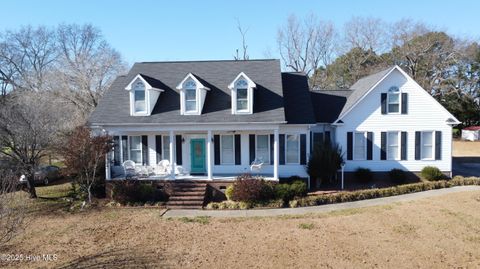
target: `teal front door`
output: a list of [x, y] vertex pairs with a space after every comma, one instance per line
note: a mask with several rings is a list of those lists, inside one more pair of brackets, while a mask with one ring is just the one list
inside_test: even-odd
[[206, 168], [205, 145], [205, 139], [191, 139], [191, 147], [190, 151], [191, 157], [191, 173], [204, 173], [206, 172]]

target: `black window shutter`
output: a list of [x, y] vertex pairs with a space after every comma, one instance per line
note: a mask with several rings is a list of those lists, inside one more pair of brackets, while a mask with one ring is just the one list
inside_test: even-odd
[[254, 162], [256, 153], [255, 150], [255, 136], [254, 134], [250, 134], [249, 137], [249, 148], [250, 164]]
[[272, 133], [269, 137], [270, 145], [270, 164], [273, 165], [274, 163], [274, 136]]
[[406, 93], [402, 93], [401, 102], [401, 114], [407, 114], [408, 112], [408, 94]]
[[387, 133], [385, 132], [381, 132], [381, 160], [386, 160], [387, 154], [386, 153], [387, 143], [386, 139], [387, 137]]
[[128, 156], [128, 136], [122, 136], [121, 138], [122, 144], [122, 148], [123, 154], [122, 154], [123, 159], [122, 161], [124, 162], [128, 160], [129, 159]]
[[176, 135], [175, 138], [176, 147], [175, 151], [176, 155], [176, 164], [178, 165], [182, 165], [182, 136], [180, 135]]
[[235, 165], [241, 165], [241, 135], [237, 134], [234, 136], [235, 142]]
[[401, 132], [401, 160], [407, 160], [407, 132]]
[[416, 131], [415, 134], [415, 160], [420, 160], [421, 158], [421, 144], [420, 146], [421, 140], [421, 133], [420, 131]]
[[320, 144], [323, 143], [324, 138], [324, 134], [322, 133], [313, 133], [313, 148], [316, 148], [314, 147]]
[[279, 137], [279, 164], [281, 165], [285, 165], [285, 134], [280, 134]]
[[387, 114], [387, 93], [381, 93], [381, 114]]
[[119, 140], [120, 142], [120, 137], [118, 136], [114, 136], [113, 138], [114, 150], [113, 148], [114, 161], [114, 165], [116, 166], [120, 165], [120, 145]]
[[306, 134], [301, 134], [300, 137], [300, 164], [302, 165], [306, 165]]
[[148, 157], [149, 157], [148, 150], [148, 136], [143, 136], [141, 137], [142, 143], [142, 164], [144, 165], [148, 165], [149, 162]]
[[220, 157], [220, 135], [214, 135], [214, 164], [216, 165], [220, 165], [221, 162]]
[[435, 160], [441, 160], [442, 155], [441, 157], [442, 139], [442, 132], [440, 131], [435, 131]]
[[367, 132], [367, 160], [372, 160], [373, 158], [373, 132]]
[[330, 131], [326, 131], [325, 134], [325, 141], [326, 143], [330, 143], [331, 141], [331, 136]]
[[162, 136], [160, 135], [156, 135], [155, 138], [156, 145], [155, 146], [156, 151], [156, 155], [157, 161], [156, 159], [157, 165], [162, 159]]
[[353, 158], [353, 132], [347, 132], [347, 160], [352, 160]]

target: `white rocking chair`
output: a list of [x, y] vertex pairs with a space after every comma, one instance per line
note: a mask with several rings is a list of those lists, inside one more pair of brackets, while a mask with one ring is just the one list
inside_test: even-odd
[[135, 162], [131, 160], [127, 160], [121, 165], [123, 166], [126, 179], [132, 178], [132, 177], [136, 176], [137, 173], [136, 170]]
[[257, 172], [257, 173], [261, 171], [263, 167], [264, 163], [263, 159], [261, 158], [255, 158], [255, 160], [251, 163], [250, 170], [253, 172]]

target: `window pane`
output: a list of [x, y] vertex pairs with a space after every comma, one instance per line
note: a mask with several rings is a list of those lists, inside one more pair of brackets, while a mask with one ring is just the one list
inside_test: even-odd
[[223, 135], [221, 138], [222, 159], [222, 163], [229, 164], [233, 164], [234, 162], [234, 157], [233, 150], [234, 152], [233, 141], [233, 135]]
[[258, 135], [257, 138], [257, 153], [256, 157], [260, 160], [264, 162], [269, 162], [269, 144], [268, 146], [269, 140], [269, 136], [267, 135]]
[[299, 136], [297, 135], [287, 135], [286, 144], [286, 150], [287, 148], [286, 157], [286, 162], [289, 163], [299, 163]]
[[422, 139], [422, 143], [425, 145], [432, 145], [433, 139], [432, 139], [433, 137], [432, 132], [423, 132], [422, 135], [423, 136]]
[[186, 95], [185, 96], [186, 100], [196, 100], [196, 90], [194, 89], [187, 89], [185, 92]]
[[421, 151], [422, 159], [429, 159], [433, 158], [433, 133], [431, 132], [422, 132], [422, 140], [421, 138], [422, 143], [422, 147]]
[[388, 107], [388, 111], [391, 112], [395, 113], [399, 112], [399, 104], [389, 104]]
[[162, 154], [163, 159], [170, 160], [170, 144], [169, 146], [170, 141], [170, 137], [168, 136], [162, 136], [163, 140], [162, 146], [163, 148], [163, 156]]
[[365, 134], [363, 133], [355, 133], [355, 137], [354, 146], [355, 144], [354, 153], [354, 159], [361, 160], [365, 159], [366, 158], [365, 147]]
[[388, 145], [387, 146], [387, 159], [391, 160], [395, 160], [399, 159], [399, 137], [398, 132], [389, 132], [388, 134], [387, 141]]
[[141, 137], [139, 136], [131, 136], [130, 139], [131, 144], [130, 142], [131, 149], [141, 149]]
[[139, 136], [131, 136], [130, 139], [130, 159], [136, 163], [142, 163], [141, 148], [141, 137]]
[[196, 101], [186, 101], [186, 111], [195, 111], [196, 109]]
[[237, 100], [237, 110], [247, 110], [248, 108], [248, 101], [246, 100]]
[[247, 89], [237, 89], [237, 98], [240, 99], [247, 99]]
[[397, 93], [395, 94], [390, 94], [388, 95], [389, 101], [389, 103], [399, 103], [399, 94]]
[[135, 92], [134, 90], [135, 108], [135, 112], [141, 112], [146, 110], [145, 103], [145, 91], [140, 91], [136, 90]]

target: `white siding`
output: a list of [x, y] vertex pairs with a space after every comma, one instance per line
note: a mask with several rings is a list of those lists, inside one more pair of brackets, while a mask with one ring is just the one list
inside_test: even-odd
[[[365, 161], [346, 161], [345, 171], [353, 171], [359, 167], [369, 168], [373, 171], [388, 171], [394, 168], [398, 168], [411, 171], [419, 171], [424, 167], [429, 165], [438, 167], [441, 171], [451, 171], [451, 159], [452, 127], [446, 124], [446, 120], [452, 116], [445, 110], [421, 88], [417, 86], [415, 82], [398, 71], [399, 70], [395, 70], [386, 78], [343, 118], [344, 125], [336, 127], [336, 140], [341, 146], [345, 153], [344, 158], [347, 159], [346, 151], [347, 147], [347, 132], [362, 131], [374, 132], [373, 145], [373, 160]], [[415, 131], [442, 131], [442, 160], [425, 161], [421, 160], [415, 160]], [[388, 131], [404, 131], [408, 132], [407, 144], [407, 160], [403, 161], [398, 161], [380, 160], [381, 132]], [[389, 114], [381, 115], [381, 92], [385, 93], [391, 86], [395, 86], [399, 87], [402, 93], [408, 93], [408, 114], [404, 115], [400, 114], [393, 115]]]

